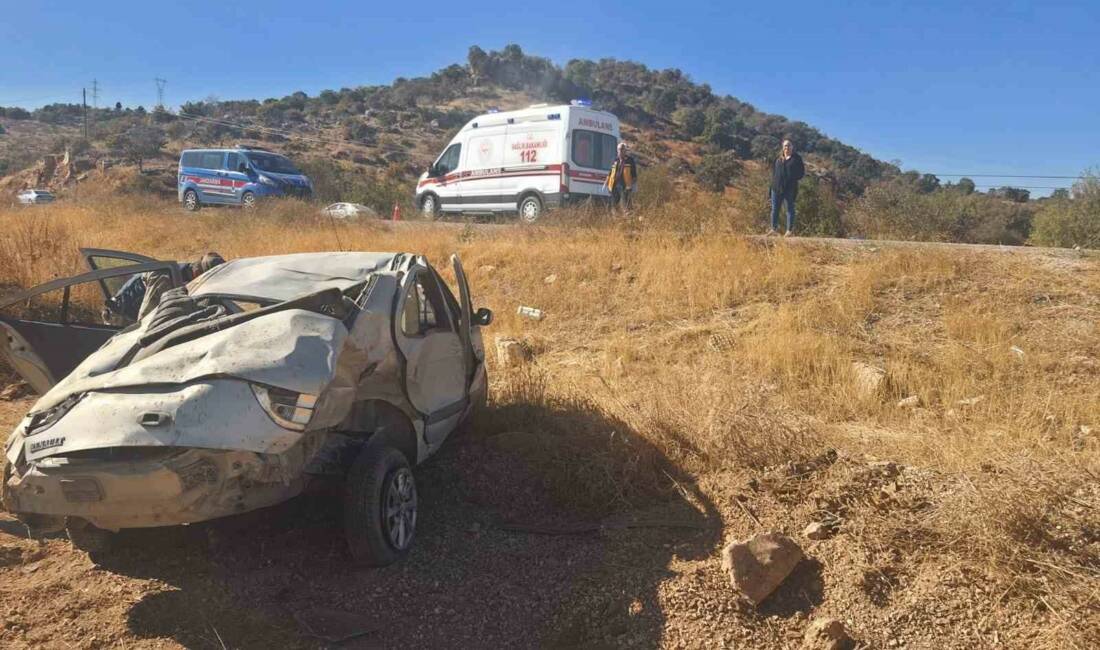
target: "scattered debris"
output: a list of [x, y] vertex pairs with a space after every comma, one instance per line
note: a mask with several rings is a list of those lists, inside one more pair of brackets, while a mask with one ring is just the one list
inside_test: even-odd
[[477, 273], [480, 275], [490, 275], [495, 271], [497, 267], [493, 265], [483, 265], [477, 268]]
[[844, 650], [854, 647], [855, 643], [848, 633], [841, 621], [833, 618], [819, 618], [812, 621], [805, 631], [802, 647], [805, 650]]
[[495, 342], [497, 358], [497, 363], [504, 367], [508, 367], [520, 365], [529, 359], [530, 355], [526, 346], [520, 341], [516, 339], [508, 337], [498, 337]]
[[962, 406], [973, 406], [978, 404], [985, 400], [985, 395], [979, 395], [977, 396], [957, 401], [957, 405]]
[[545, 316], [544, 312], [540, 309], [527, 306], [520, 306], [517, 310], [517, 314], [522, 317], [532, 320], [541, 321]]
[[731, 350], [734, 346], [736, 341], [732, 334], [724, 332], [719, 332], [711, 335], [708, 340], [708, 344], [711, 349], [720, 352], [725, 352]]
[[307, 635], [332, 643], [339, 643], [375, 632], [379, 627], [375, 622], [367, 620], [360, 616], [339, 610], [318, 607], [314, 607], [294, 614], [295, 619], [303, 629]]
[[1018, 358], [1016, 359], [1022, 360], [1026, 357], [1025, 352], [1020, 348], [1016, 346], [1010, 346], [1010, 352]]
[[559, 277], [555, 274], [550, 274], [544, 278], [544, 284], [552, 284], [556, 282]]
[[912, 395], [904, 398], [900, 400], [897, 404], [897, 408], [915, 408], [921, 406], [921, 401], [920, 397], [916, 395]]
[[755, 605], [759, 605], [788, 577], [803, 557], [803, 552], [793, 540], [779, 533], [760, 533], [743, 542], [731, 542], [722, 550], [722, 568], [730, 573], [731, 585]]
[[851, 366], [853, 373], [854, 384], [859, 396], [865, 399], [875, 398], [883, 387], [886, 377], [886, 372], [884, 369], [861, 362], [853, 362]]
[[814, 540], [822, 540], [831, 536], [835, 528], [832, 524], [824, 522], [811, 522], [803, 531], [803, 535], [809, 539]]
[[15, 400], [33, 394], [32, 388], [25, 382], [18, 382], [7, 385], [0, 392], [0, 400], [7, 401]]

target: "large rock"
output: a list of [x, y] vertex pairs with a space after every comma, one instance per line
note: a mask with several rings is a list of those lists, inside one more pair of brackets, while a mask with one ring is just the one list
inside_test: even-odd
[[860, 362], [853, 362], [851, 366], [854, 386], [859, 396], [864, 399], [871, 399], [877, 397], [884, 388], [886, 373], [884, 369], [868, 364]]
[[803, 557], [800, 547], [791, 539], [781, 534], [772, 532], [759, 534], [744, 542], [732, 542], [723, 549], [722, 560], [723, 567], [730, 575], [732, 586], [740, 592], [755, 605], [759, 605], [787, 578]]
[[842, 650], [854, 647], [854, 641], [849, 635], [841, 621], [831, 618], [819, 618], [812, 621], [805, 631], [802, 646], [803, 650]]
[[508, 367], [520, 365], [528, 359], [528, 353], [527, 349], [522, 342], [513, 338], [503, 337], [498, 337], [495, 342], [497, 358], [498, 364], [503, 367]]

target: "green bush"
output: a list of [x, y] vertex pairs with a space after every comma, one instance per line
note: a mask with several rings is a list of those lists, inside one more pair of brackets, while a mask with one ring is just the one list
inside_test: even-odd
[[796, 204], [796, 230], [799, 234], [828, 237], [837, 237], [843, 235], [841, 212], [835, 192], [830, 184], [813, 176], [807, 176], [800, 182]]
[[695, 177], [700, 186], [711, 192], [722, 192], [741, 173], [742, 165], [731, 151], [722, 153], [710, 155], [704, 157], [696, 170]]
[[1034, 217], [1031, 242], [1040, 246], [1063, 247], [1078, 247], [1092, 249], [1100, 249], [1100, 177], [1093, 174], [1086, 174], [1086, 178], [1074, 185], [1071, 198], [1058, 198], [1045, 202]]
[[918, 184], [899, 179], [872, 186], [850, 206], [843, 219], [844, 231], [869, 238], [1020, 245], [1027, 240], [1034, 208], [1029, 204], [1015, 203], [984, 194], [965, 195], [947, 187], [925, 193]]

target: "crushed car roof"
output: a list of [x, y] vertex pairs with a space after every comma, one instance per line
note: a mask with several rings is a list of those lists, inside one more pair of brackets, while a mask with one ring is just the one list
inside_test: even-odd
[[215, 294], [250, 296], [280, 301], [287, 300], [332, 287], [344, 290], [362, 281], [366, 275], [386, 269], [399, 254], [370, 252], [324, 252], [282, 255], [231, 260], [203, 275], [189, 286], [189, 294], [196, 297]]

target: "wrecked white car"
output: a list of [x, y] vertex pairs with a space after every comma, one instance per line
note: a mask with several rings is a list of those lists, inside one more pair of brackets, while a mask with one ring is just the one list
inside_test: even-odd
[[98, 316], [126, 280], [137, 274], [167, 274], [179, 285], [179, 265], [116, 251], [83, 250], [92, 272], [42, 285], [0, 301], [0, 309], [22, 309], [22, 318], [0, 316], [0, 354], [42, 395], [6, 442], [1, 493], [3, 504], [37, 534], [66, 529], [75, 545], [101, 551], [114, 530], [193, 523], [273, 505], [297, 495], [314, 476], [343, 475], [346, 531], [351, 553], [360, 563], [388, 565], [408, 552], [417, 526], [417, 492], [411, 468], [429, 456], [486, 398], [487, 382], [480, 328], [493, 320], [489, 309], [473, 310], [467, 281], [459, 259], [452, 256], [458, 299], [424, 257], [400, 253], [327, 252], [232, 260], [165, 294], [155, 309], [127, 327], [100, 324]]

